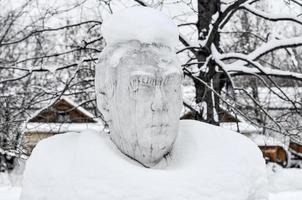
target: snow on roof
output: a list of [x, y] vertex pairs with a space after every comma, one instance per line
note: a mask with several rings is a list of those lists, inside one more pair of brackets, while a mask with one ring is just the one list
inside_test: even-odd
[[[284, 94], [291, 100], [296, 103], [295, 104], [295, 105], [298, 109], [302, 108], [300, 103], [298, 102], [302, 102], [302, 87], [280, 87], [280, 89], [275, 87], [268, 88], [264, 87], [259, 87], [258, 90], [259, 101], [260, 105], [264, 105], [268, 109], [293, 109], [294, 107], [292, 103], [293, 102], [288, 101]], [[245, 93], [238, 91], [236, 91], [237, 102], [242, 105], [249, 106], [254, 105], [254, 103], [252, 99], [248, 98], [247, 97]], [[184, 99], [188, 100], [186, 101], [194, 102], [195, 96], [195, 88], [192, 86], [185, 86], [187, 87], [183, 87], [183, 93]], [[236, 117], [241, 121], [245, 121], [241, 116], [237, 115]], [[250, 88], [246, 88], [246, 92], [252, 93], [252, 89]], [[228, 109], [224, 109], [222, 106], [222, 109], [226, 110]], [[280, 90], [281, 88], [282, 92]], [[232, 114], [231, 111], [230, 114]]]
[[237, 132], [239, 128], [239, 132], [243, 134], [262, 133], [262, 129], [251, 124], [244, 122], [237, 122], [239, 123], [233, 122], [226, 122], [224, 123], [220, 123], [220, 126], [227, 129]]
[[178, 37], [179, 35], [177, 26], [173, 22], [172, 20], [160, 12], [154, 9], [145, 7], [132, 7], [116, 13], [112, 15], [107, 19], [104, 20], [102, 27], [102, 33], [105, 39], [108, 44], [113, 44], [124, 41], [131, 40], [138, 40], [143, 43], [152, 43], [157, 42], [171, 47], [175, 47], [178, 42]]
[[94, 118], [94, 115], [89, 112], [81, 106], [80, 105], [76, 103], [72, 100], [66, 97], [62, 97], [64, 98], [60, 98], [64, 100], [70, 104], [78, 110], [87, 116], [91, 118]]
[[24, 126], [24, 130], [25, 134], [28, 133], [36, 132], [45, 133], [56, 133], [75, 132], [80, 132], [89, 129], [100, 131], [104, 129], [104, 127], [102, 124], [98, 123], [52, 123], [26, 123]]
[[292, 141], [300, 145], [302, 145], [302, 133], [297, 133], [299, 134], [292, 135], [291, 138]]
[[53, 105], [53, 101], [51, 104], [47, 105], [47, 106], [37, 110], [38, 111], [36, 111], [31, 115], [27, 118], [26, 122], [27, 122], [36, 117], [44, 110], [48, 108], [52, 105]]
[[69, 98], [65, 97], [61, 97], [58, 101], [57, 99], [54, 100], [49, 104], [45, 107], [38, 110], [26, 120], [27, 122], [36, 117], [44, 110], [54, 105], [61, 100], [64, 100], [65, 101], [79, 111], [88, 117], [93, 119], [95, 118], [94, 115], [89, 112], [81, 106]]
[[288, 142], [286, 139], [286, 141], [282, 141], [279, 139], [275, 137], [270, 136], [261, 134], [251, 134], [247, 136], [259, 146], [277, 146], [286, 147]]

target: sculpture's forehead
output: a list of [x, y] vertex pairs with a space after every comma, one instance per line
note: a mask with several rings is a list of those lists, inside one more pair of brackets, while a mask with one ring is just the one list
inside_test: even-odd
[[175, 54], [171, 50], [164, 48], [154, 48], [149, 47], [147, 48], [142, 48], [132, 49], [128, 51], [124, 54], [123, 59], [124, 57], [124, 62], [130, 63], [138, 65], [151, 65], [155, 66], [157, 65], [160, 67], [164, 64], [168, 65], [177, 61], [177, 58]]
[[167, 76], [171, 74], [175, 74], [180, 75], [181, 73], [178, 67], [179, 66], [163, 66], [145, 65], [134, 65], [130, 67], [130, 74], [131, 76], [136, 75], [140, 75], [157, 76]]
[[132, 49], [123, 54], [121, 61], [120, 59], [119, 67], [129, 71], [130, 75], [135, 74], [135, 75], [142, 74], [147, 75], [162, 76], [174, 73], [181, 75], [181, 70], [179, 62], [175, 54], [171, 50], [167, 48], [162, 48], [154, 47], [146, 46], [148, 47], [143, 47]]

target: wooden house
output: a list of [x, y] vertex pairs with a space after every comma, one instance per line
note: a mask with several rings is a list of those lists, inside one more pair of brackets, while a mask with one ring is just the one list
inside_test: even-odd
[[289, 147], [291, 152], [302, 158], [302, 144], [294, 140], [291, 140], [290, 143]]
[[23, 140], [27, 151], [29, 155], [33, 149], [39, 141], [45, 138], [52, 136], [56, 134], [62, 134], [68, 132], [80, 132], [87, 129], [102, 130], [103, 126], [92, 114], [71, 100], [67, 98], [62, 98], [57, 101], [52, 103], [48, 106], [38, 111], [31, 117], [27, 121], [24, 125], [23, 136]]
[[289, 158], [290, 160], [290, 155], [288, 151], [287, 152], [288, 141], [282, 141], [274, 137], [261, 134], [251, 134], [246, 136], [256, 143], [262, 152], [264, 159], [265, 157], [266, 162], [273, 162], [285, 167], [289, 166], [290, 163]]
[[259, 146], [263, 154], [264, 159], [265, 157], [266, 162], [273, 162], [278, 164], [284, 167], [286, 167], [288, 164], [288, 155], [286, 151], [283, 147], [276, 145], [271, 145], [269, 146]]
[[292, 164], [294, 167], [298, 167], [302, 168], [302, 134], [291, 137], [289, 145], [289, 151], [291, 152], [292, 158]]

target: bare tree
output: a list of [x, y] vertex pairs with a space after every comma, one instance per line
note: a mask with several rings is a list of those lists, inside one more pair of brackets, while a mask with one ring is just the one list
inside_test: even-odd
[[[90, 20], [86, 18], [80, 18], [76, 20], [70, 20], [68, 16], [82, 9], [87, 0], [79, 1], [75, 1], [72, 5], [43, 8], [38, 8], [39, 1], [24, 0], [22, 4], [18, 4], [14, 5], [10, 8], [5, 8], [11, 1], [1, 1], [0, 5], [1, 9], [5, 11], [0, 14], [0, 23], [1, 27], [0, 34], [0, 121], [0, 152], [3, 156], [0, 160], [3, 164], [4, 157], [13, 152], [16, 154], [22, 154], [22, 146], [18, 143], [22, 134], [22, 123], [36, 111], [63, 96], [75, 96], [81, 101], [81, 105], [91, 104], [94, 105], [94, 65], [97, 58], [97, 54], [103, 49], [103, 44], [102, 37], [99, 30], [102, 23], [101, 18]], [[38, 13], [33, 16], [34, 12]]]
[[[192, 110], [195, 119], [218, 125], [220, 124], [219, 114], [222, 105], [257, 126], [287, 135], [294, 133], [284, 122], [293, 115], [301, 117], [301, 103], [286, 92], [281, 86], [291, 84], [288, 80], [294, 81], [297, 86], [302, 79], [301, 70], [299, 66], [302, 37], [298, 30], [302, 23], [300, 15], [294, 15], [270, 14], [262, 4], [266, 0], [195, 0], [170, 0], [154, 1], [132, 0], [133, 4], [124, 4], [120, 1], [101, 0], [96, 2], [100, 9], [110, 13], [115, 12], [114, 5], [119, 4], [125, 6], [140, 5], [163, 9], [172, 5], [187, 11], [173, 17], [178, 24], [181, 33], [179, 39], [182, 46], [178, 51], [179, 55], [188, 59], [182, 64], [185, 75], [192, 79], [196, 92], [195, 107], [185, 101], [185, 106]], [[2, 96], [0, 104], [3, 108], [16, 107], [8, 110], [10, 114], [1, 113], [1, 124], [14, 124], [18, 127], [32, 113], [27, 110], [37, 109], [37, 105], [42, 105], [59, 98], [64, 95], [76, 97], [82, 104], [90, 104], [90, 107], [95, 107], [94, 98], [94, 67], [98, 55], [102, 50], [104, 43], [99, 30], [102, 24], [101, 18], [82, 19], [75, 21], [66, 18], [59, 23], [49, 25], [49, 21], [60, 18], [64, 14], [72, 12], [85, 5], [86, 1], [76, 2], [72, 6], [61, 8], [40, 9], [37, 17], [23, 24], [23, 19], [28, 18], [30, 9], [33, 9], [38, 1], [26, 0], [22, 4], [0, 15], [0, 24], [2, 28], [0, 32], [0, 87]], [[290, 112], [277, 114], [269, 108], [267, 103], [261, 102], [259, 87], [266, 87], [268, 91], [286, 103], [290, 108]], [[273, 34], [270, 29], [271, 25], [281, 22], [291, 22], [297, 29], [296, 35], [284, 36]], [[301, 2], [294, 0], [288, 1], [292, 6], [301, 7]], [[8, 101], [9, 98], [18, 99], [18, 102]], [[297, 131], [299, 125], [298, 120], [292, 120], [297, 122], [295, 126]], [[4, 148], [4, 139], [0, 147]], [[2, 134], [7, 136], [9, 131]], [[238, 21], [242, 26], [236, 25]], [[244, 104], [240, 99], [246, 100]], [[248, 90], [251, 85], [253, 90]]]

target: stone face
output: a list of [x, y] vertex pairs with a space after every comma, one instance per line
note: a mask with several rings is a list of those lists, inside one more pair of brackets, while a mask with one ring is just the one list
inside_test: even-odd
[[178, 132], [179, 117], [182, 106], [181, 89], [181, 74], [180, 65], [174, 52], [169, 48], [159, 44], [143, 44], [138, 41], [128, 41], [111, 46], [107, 46], [105, 51], [101, 56], [100, 61], [96, 68], [96, 84], [98, 107], [103, 114], [109, 125], [111, 139], [118, 148], [124, 153], [147, 167], [151, 167], [160, 161], [164, 156], [170, 152]]

